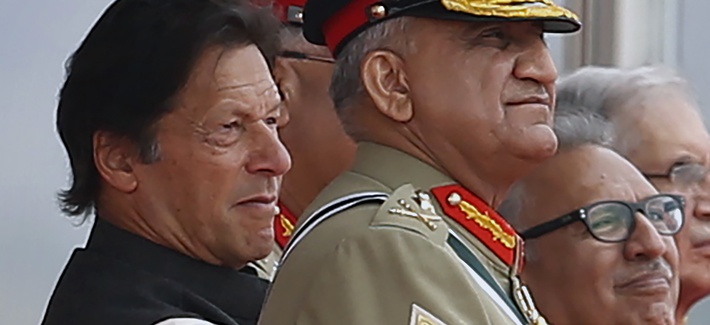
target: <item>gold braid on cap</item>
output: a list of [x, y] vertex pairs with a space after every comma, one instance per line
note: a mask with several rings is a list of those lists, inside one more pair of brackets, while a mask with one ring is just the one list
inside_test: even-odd
[[565, 8], [556, 5], [550, 0], [447, 0], [440, 0], [442, 4], [447, 10], [467, 13], [480, 16], [488, 16], [508, 18], [566, 18], [579, 21], [577, 15]]

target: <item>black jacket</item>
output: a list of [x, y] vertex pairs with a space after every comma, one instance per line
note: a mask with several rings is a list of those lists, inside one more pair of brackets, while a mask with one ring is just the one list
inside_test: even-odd
[[269, 283], [257, 277], [251, 267], [238, 271], [233, 269], [211, 265], [162, 246], [96, 218], [88, 243], [84, 249], [76, 249], [61, 276], [50, 301], [42, 325], [91, 324], [120, 325], [129, 324], [154, 324], [166, 319], [179, 317], [198, 318], [217, 324], [242, 325], [256, 324]]

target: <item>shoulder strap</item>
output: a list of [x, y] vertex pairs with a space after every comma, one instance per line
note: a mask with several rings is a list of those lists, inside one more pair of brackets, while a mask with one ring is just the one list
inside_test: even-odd
[[307, 234], [324, 221], [333, 216], [343, 211], [362, 204], [371, 203], [377, 203], [382, 204], [388, 199], [389, 195], [383, 192], [362, 192], [345, 196], [332, 201], [323, 206], [307, 217], [306, 221], [297, 229], [286, 247], [279, 263], [283, 263], [290, 254], [294, 248]]

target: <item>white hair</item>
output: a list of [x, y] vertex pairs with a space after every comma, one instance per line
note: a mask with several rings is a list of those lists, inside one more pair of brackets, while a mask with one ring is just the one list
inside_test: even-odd
[[[610, 146], [609, 141], [615, 142], [615, 135], [614, 128], [611, 122], [611, 117], [626, 106], [625, 104], [640, 97], [645, 97], [659, 89], [670, 90], [697, 106], [694, 94], [687, 81], [678, 75], [674, 70], [661, 66], [647, 66], [629, 70], [614, 68], [590, 66], [580, 69], [559, 81], [557, 87], [557, 100], [555, 116], [555, 126], [560, 130], [561, 144], [584, 142], [585, 137], [589, 137], [591, 131], [589, 125], [600, 128], [592, 138], [594, 143]], [[604, 141], [601, 141], [602, 133], [606, 133]]]

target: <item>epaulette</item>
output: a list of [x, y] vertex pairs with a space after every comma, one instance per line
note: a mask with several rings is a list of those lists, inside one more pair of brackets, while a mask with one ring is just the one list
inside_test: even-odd
[[432, 195], [424, 191], [416, 189], [411, 185], [407, 184], [396, 189], [384, 203], [377, 212], [370, 224], [371, 228], [384, 227], [396, 228], [413, 232], [428, 238], [438, 245], [445, 245], [448, 234], [448, 227], [441, 216], [437, 215]]
[[490, 249], [496, 256], [508, 266], [512, 266], [516, 260], [522, 261], [521, 257], [522, 247], [516, 247], [523, 244], [523, 242], [511, 225], [492, 208], [478, 197], [459, 185], [451, 185], [433, 188], [431, 191], [442, 208], [443, 212], [458, 223]]

